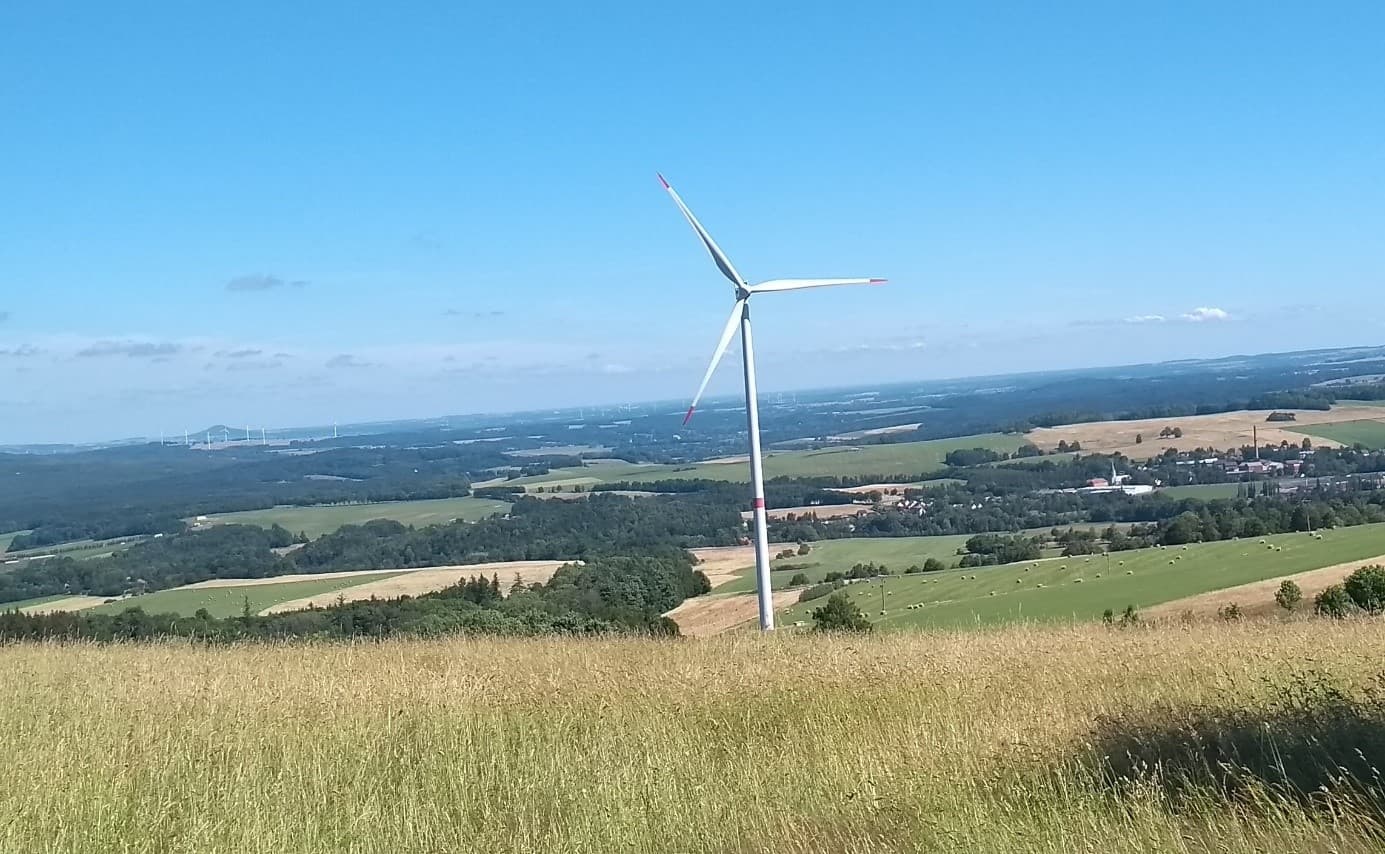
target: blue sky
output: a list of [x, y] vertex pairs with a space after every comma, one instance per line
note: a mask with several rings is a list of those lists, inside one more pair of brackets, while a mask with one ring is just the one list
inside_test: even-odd
[[[286, 425], [677, 397], [693, 392], [732, 297], [653, 176], [663, 170], [748, 278], [852, 274], [889, 277], [889, 287], [776, 295], [756, 301], [761, 388], [769, 390], [1369, 343], [1385, 339], [1385, 51], [1385, 5], [1337, 3], [1285, 11], [1258, 4], [799, 4], [268, 4], [34, 4], [0, 12], [0, 443], [145, 435], [219, 422]], [[736, 389], [734, 362], [727, 362], [711, 392]]]

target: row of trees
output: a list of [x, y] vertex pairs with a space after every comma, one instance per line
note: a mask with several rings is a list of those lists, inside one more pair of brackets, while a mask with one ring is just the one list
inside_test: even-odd
[[686, 554], [672, 553], [658, 556], [608, 557], [562, 567], [547, 583], [526, 586], [516, 581], [507, 597], [502, 596], [499, 578], [469, 580], [434, 594], [391, 600], [373, 600], [261, 617], [248, 613], [236, 618], [216, 619], [203, 610], [191, 617], [168, 614], [148, 614], [136, 606], [114, 616], [85, 612], [26, 615], [16, 611], [0, 614], [0, 640], [51, 638], [105, 641], [143, 639], [172, 636], [214, 641], [284, 638], [329, 638], [427, 636], [456, 633], [519, 635], [630, 633], [677, 634], [677, 625], [660, 615], [689, 597], [705, 593], [711, 585]]

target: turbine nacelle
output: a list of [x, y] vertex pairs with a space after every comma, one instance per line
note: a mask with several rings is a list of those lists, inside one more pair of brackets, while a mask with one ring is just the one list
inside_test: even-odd
[[706, 373], [692, 401], [683, 423], [688, 424], [715, 370], [735, 334], [736, 325], [744, 319], [749, 298], [755, 294], [789, 291], [824, 287], [885, 284], [886, 280], [878, 278], [806, 278], [769, 280], [752, 285], [741, 276], [727, 256], [665, 178], [659, 173], [659, 181], [672, 198], [711, 256], [714, 263], [721, 272], [734, 285], [735, 303]]

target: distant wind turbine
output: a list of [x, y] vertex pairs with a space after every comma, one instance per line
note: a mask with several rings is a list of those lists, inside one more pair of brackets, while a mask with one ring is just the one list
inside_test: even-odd
[[884, 284], [885, 279], [863, 278], [775, 279], [752, 285], [737, 272], [731, 262], [664, 177], [660, 173], [659, 180], [694, 230], [719, 270], [733, 284], [735, 300], [730, 317], [722, 333], [708, 368], [685, 416], [684, 425], [689, 422], [739, 324], [741, 333], [744, 381], [749, 435], [759, 622], [762, 630], [768, 631], [774, 629], [766, 516], [756, 383], [749, 304], [750, 297], [756, 294], [832, 286]]

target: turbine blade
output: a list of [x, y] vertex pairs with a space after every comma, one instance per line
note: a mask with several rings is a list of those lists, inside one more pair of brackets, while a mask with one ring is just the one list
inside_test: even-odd
[[737, 287], [743, 286], [746, 282], [735, 269], [729, 259], [663, 176], [658, 174], [659, 181], [672, 198], [707, 249], [719, 270]]
[[737, 300], [730, 317], [724, 329], [708, 368], [694, 397], [685, 417], [683, 424], [685, 425], [689, 422], [719, 363], [735, 334], [737, 326], [740, 322], [745, 300]]
[[780, 279], [772, 280], [746, 287], [749, 292], [754, 293], [785, 291], [822, 287], [853, 285], [878, 285], [883, 284], [888, 280], [875, 278], [819, 278], [815, 279]]

